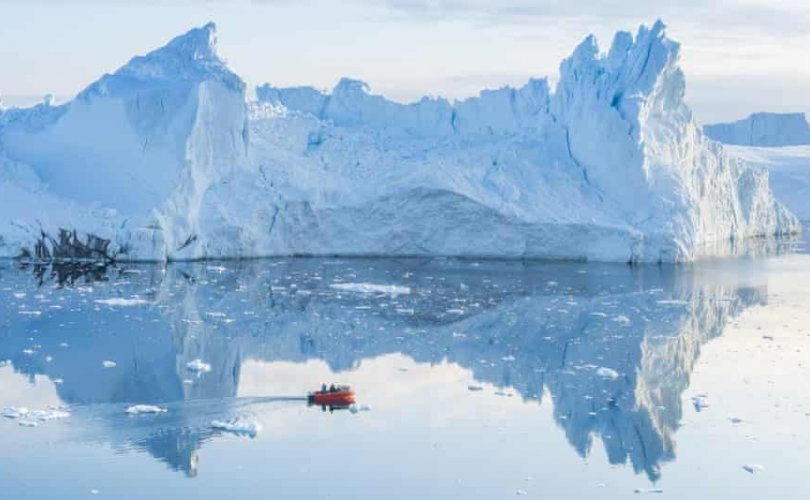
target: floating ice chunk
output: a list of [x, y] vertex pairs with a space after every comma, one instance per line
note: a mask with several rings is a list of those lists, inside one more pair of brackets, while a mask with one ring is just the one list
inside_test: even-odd
[[687, 305], [688, 303], [687, 301], [683, 300], [669, 300], [665, 299], [663, 300], [659, 300], [655, 302], [660, 305]]
[[196, 359], [187, 363], [186, 366], [187, 370], [198, 373], [205, 373], [210, 372], [212, 368], [210, 364], [206, 363], [199, 359]]
[[706, 408], [710, 407], [707, 400], [708, 396], [704, 394], [699, 394], [692, 397], [691, 401], [695, 410], [695, 411], [699, 412]]
[[101, 305], [105, 305], [113, 307], [129, 307], [133, 306], [144, 305], [148, 303], [146, 300], [138, 298], [122, 298], [118, 297], [116, 298], [98, 299], [94, 300], [94, 302]]
[[627, 316], [623, 315], [619, 315], [612, 320], [622, 325], [629, 325], [631, 322], [629, 318]]
[[391, 295], [406, 295], [411, 293], [411, 289], [409, 287], [393, 285], [385, 285], [369, 283], [332, 283], [329, 287], [336, 289], [350, 292], [372, 294], [377, 293]]
[[132, 405], [126, 409], [126, 413], [131, 415], [146, 414], [153, 414], [164, 413], [168, 410], [154, 405], [149, 405], [139, 404], [137, 405]]
[[29, 414], [29, 410], [24, 407], [15, 407], [11, 406], [13, 407], [8, 407], [3, 410], [3, 416], [12, 419], [19, 418], [27, 416]]
[[359, 412], [363, 412], [370, 411], [371, 407], [368, 405], [360, 405], [354, 404], [349, 407], [349, 411], [354, 414], [358, 413]]
[[68, 348], [69, 346], [70, 345], [66, 342], [62, 342], [58, 345], [62, 348]]
[[18, 313], [19, 314], [23, 315], [38, 316], [42, 314], [41, 311], [35, 310], [19, 310]]
[[764, 467], [760, 465], [756, 464], [746, 464], [742, 465], [743, 470], [750, 473], [751, 474], [755, 474], [764, 471]]
[[18, 293], [13, 293], [13, 297], [17, 299], [21, 299], [26, 297], [27, 294], [23, 292], [16, 292]]
[[515, 493], [518, 496], [525, 496], [528, 494], [527, 491], [521, 489], [517, 489]]
[[232, 433], [254, 437], [261, 431], [261, 427], [259, 423], [253, 420], [246, 419], [239, 417], [237, 417], [226, 421], [216, 420], [211, 421], [211, 427], [214, 429]]
[[742, 423], [742, 419], [741, 418], [733, 417], [729, 417], [729, 421], [733, 424], [737, 424]]
[[633, 491], [638, 494], [648, 494], [653, 493], [660, 494], [664, 492], [663, 489], [659, 488], [652, 488], [648, 489], [644, 488], [637, 488]]
[[113, 361], [109, 360], [106, 360], [102, 362], [102, 366], [105, 368], [113, 368], [117, 366], [117, 363]]
[[27, 355], [32, 355], [34, 354], [34, 350], [30, 349], [26, 349], [22, 350], [22, 352]]
[[36, 427], [40, 424], [37, 421], [33, 420], [20, 420], [17, 424], [23, 427]]
[[54, 380], [53, 378], [53, 383], [57, 385], [61, 385], [64, 382], [62, 378], [55, 378]]
[[617, 379], [621, 375], [616, 371], [606, 367], [598, 367], [596, 370], [596, 374], [601, 377], [606, 378], [613, 380]]
[[52, 420], [70, 418], [70, 413], [62, 410], [56, 409], [50, 409], [48, 410], [38, 410], [30, 412], [28, 416], [32, 419], [35, 419], [41, 421], [47, 421]]
[[215, 272], [220, 273], [220, 274], [225, 272], [229, 269], [223, 266], [207, 266], [207, 270]]

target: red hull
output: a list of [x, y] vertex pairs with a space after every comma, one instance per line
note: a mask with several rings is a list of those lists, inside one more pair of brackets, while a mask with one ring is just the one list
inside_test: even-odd
[[319, 391], [310, 395], [310, 403], [316, 405], [338, 407], [351, 405], [355, 403], [355, 394], [351, 391], [341, 391], [331, 392], [327, 391], [325, 392]]

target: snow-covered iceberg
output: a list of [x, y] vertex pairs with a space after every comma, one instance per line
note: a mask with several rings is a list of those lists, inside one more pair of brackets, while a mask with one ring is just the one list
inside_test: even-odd
[[685, 262], [745, 237], [798, 231], [797, 220], [771, 197], [766, 173], [727, 158], [721, 146], [705, 137], [684, 102], [684, 76], [678, 66], [679, 45], [666, 38], [662, 22], [633, 34], [618, 32], [608, 54], [600, 54], [593, 36], [586, 38], [562, 64], [559, 83], [552, 93], [546, 79], [533, 79], [521, 88], [500, 88], [460, 102], [426, 98], [406, 106], [372, 94], [364, 83], [343, 78], [330, 94], [311, 88], [258, 87], [258, 102], [246, 102], [244, 84], [216, 54], [214, 24], [195, 29], [97, 81], [65, 105], [6, 110], [0, 120], [0, 255], [46, 259], [94, 257], [165, 260], [284, 255], [443, 255], [631, 261]]
[[810, 129], [804, 113], [771, 113], [761, 112], [752, 114], [746, 118], [734, 122], [705, 125], [703, 130], [707, 136], [722, 143], [745, 146], [769, 147], [810, 145]]

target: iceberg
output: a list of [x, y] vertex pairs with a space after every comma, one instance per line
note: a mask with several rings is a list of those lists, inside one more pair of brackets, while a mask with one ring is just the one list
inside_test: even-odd
[[770, 185], [775, 195], [788, 209], [803, 221], [810, 221], [810, 144], [804, 146], [776, 147], [726, 146], [729, 155], [754, 167], [763, 169], [768, 171]]
[[679, 44], [667, 38], [661, 21], [636, 33], [618, 32], [607, 54], [600, 53], [595, 38], [589, 35], [562, 64], [554, 92], [546, 79], [530, 79], [523, 87], [483, 90], [479, 96], [456, 102], [434, 97], [403, 105], [372, 93], [365, 83], [344, 77], [330, 93], [308, 87], [278, 88], [268, 84], [257, 87], [255, 103], [246, 101], [246, 85], [216, 53], [216, 31], [213, 23], [194, 29], [98, 80], [69, 102], [0, 111], [0, 256], [50, 261], [64, 259], [177, 260], [301, 255], [463, 256], [633, 262], [686, 262], [727, 248], [730, 243], [754, 236], [798, 232], [798, 220], [771, 196], [766, 172], [730, 158], [719, 144], [705, 137], [684, 101], [685, 78], [678, 65]]
[[770, 147], [810, 145], [810, 129], [804, 113], [773, 113], [762, 112], [752, 114], [746, 118], [734, 122], [705, 125], [703, 130], [707, 136], [717, 141], [727, 144], [745, 146]]

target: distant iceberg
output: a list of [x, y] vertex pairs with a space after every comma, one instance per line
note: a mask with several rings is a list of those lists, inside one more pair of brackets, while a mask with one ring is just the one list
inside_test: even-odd
[[804, 113], [754, 113], [746, 118], [735, 122], [704, 125], [705, 134], [715, 140], [726, 144], [746, 146], [771, 147], [806, 145], [810, 145], [810, 129]]
[[481, 91], [480, 96], [457, 102], [428, 98], [404, 105], [370, 93], [365, 83], [343, 78], [330, 94], [309, 88], [258, 87], [256, 102], [246, 102], [245, 83], [217, 56], [214, 24], [196, 28], [95, 82], [68, 103], [0, 111], [0, 256], [42, 260], [76, 259], [169, 260], [295, 255], [453, 256], [668, 262], [687, 262], [747, 237], [798, 232], [797, 219], [772, 198], [766, 173], [727, 157], [721, 145], [706, 138], [683, 101], [686, 80], [678, 66], [679, 45], [666, 37], [664, 24], [660, 21], [633, 34], [618, 32], [608, 53], [601, 55], [593, 36], [587, 37], [561, 65], [559, 81], [553, 93], [546, 79], [531, 79], [524, 87]]

